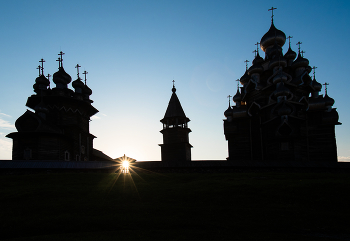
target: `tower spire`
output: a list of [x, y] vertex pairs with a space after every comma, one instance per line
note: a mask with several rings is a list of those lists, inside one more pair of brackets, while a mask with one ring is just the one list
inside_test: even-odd
[[174, 86], [175, 80], [171, 81], [173, 82], [173, 86], [172, 91], [174, 94], [176, 91], [175, 84]]

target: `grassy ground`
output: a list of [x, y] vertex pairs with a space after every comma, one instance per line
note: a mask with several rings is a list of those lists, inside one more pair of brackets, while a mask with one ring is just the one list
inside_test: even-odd
[[0, 175], [0, 239], [27, 240], [159, 240], [350, 240], [349, 223], [350, 205], [350, 174], [314, 173], [246, 173], [208, 174], [148, 174], [144, 173], [128, 175], [84, 173], [73, 174], [57, 173], [58, 174]]

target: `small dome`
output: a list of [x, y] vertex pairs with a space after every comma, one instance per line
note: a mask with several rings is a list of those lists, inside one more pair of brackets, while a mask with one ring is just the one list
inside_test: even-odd
[[327, 106], [333, 106], [335, 102], [333, 98], [331, 98], [326, 94], [324, 98], [325, 104]]
[[40, 76], [36, 78], [35, 83], [39, 85], [42, 85], [49, 86], [50, 82], [44, 75], [40, 75]]
[[59, 70], [55, 73], [53, 75], [53, 82], [56, 84], [62, 84], [66, 85], [70, 83], [71, 81], [71, 76], [65, 72], [64, 68], [63, 67], [59, 67]]
[[286, 35], [282, 31], [277, 29], [272, 22], [269, 30], [261, 39], [260, 44], [261, 48], [265, 53], [266, 51], [266, 49], [275, 44], [275, 41], [281, 48], [285, 43], [286, 39]]
[[78, 79], [77, 79], [74, 81], [72, 83], [73, 88], [79, 88], [83, 89], [85, 85], [81, 80], [79, 77]]
[[233, 100], [235, 103], [240, 102], [241, 102], [242, 98], [242, 97], [238, 89], [237, 88], [237, 92], [233, 98]]
[[227, 117], [232, 116], [233, 111], [231, 107], [227, 107], [229, 108], [224, 112], [224, 116]]
[[316, 90], [314, 91], [318, 91], [318, 92], [322, 89], [322, 85], [318, 82], [317, 82], [315, 78], [314, 78], [311, 84], [312, 84], [312, 87]]
[[293, 51], [290, 47], [290, 45], [288, 49], [288, 50], [284, 56], [284, 58], [289, 59], [295, 60], [293, 59], [295, 59], [297, 55], [296, 56], [296, 52]]
[[247, 69], [244, 74], [240, 79], [240, 83], [243, 85], [247, 83], [248, 83], [248, 82], [250, 78], [248, 74], [248, 73]]
[[253, 65], [257, 64], [261, 64], [265, 61], [264, 60], [259, 54], [258, 52], [257, 54], [253, 61], [252, 62]]
[[83, 92], [83, 93], [89, 96], [92, 94], [92, 90], [86, 85], [84, 85]]
[[264, 70], [261, 64], [257, 63], [259, 64], [253, 64], [248, 70], [248, 75], [251, 75], [255, 73], [262, 73]]
[[303, 58], [300, 54], [299, 52], [298, 57], [293, 63], [291, 67], [295, 69], [301, 67], [305, 67], [309, 66], [309, 60], [305, 58]]

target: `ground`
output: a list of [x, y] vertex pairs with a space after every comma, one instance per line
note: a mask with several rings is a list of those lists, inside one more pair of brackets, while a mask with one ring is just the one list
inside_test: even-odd
[[0, 175], [0, 204], [0, 239], [23, 240], [192, 240], [350, 240], [348, 221], [350, 210], [349, 206], [350, 176], [346, 173], [289, 173], [267, 172], [250, 172], [248, 173], [191, 173], [186, 174], [176, 173], [103, 174], [99, 173], [56, 173], [16, 175]]

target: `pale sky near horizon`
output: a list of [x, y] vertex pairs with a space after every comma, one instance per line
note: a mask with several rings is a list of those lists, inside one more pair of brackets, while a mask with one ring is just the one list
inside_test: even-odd
[[[38, 73], [37, 67], [41, 58], [45, 59], [45, 74], [56, 72], [58, 67], [56, 60], [61, 49], [65, 54], [63, 64], [67, 73], [72, 76], [72, 81], [76, 79], [76, 63], [89, 73], [87, 82], [92, 91], [93, 106], [99, 110], [90, 123], [90, 132], [97, 137], [94, 141], [94, 147], [114, 158], [126, 155], [139, 160], [160, 160], [161, 129], [162, 125], [159, 120], [163, 118], [171, 95], [172, 82], [174, 78], [178, 96], [186, 115], [190, 118], [189, 127], [192, 131], [189, 136], [193, 160], [223, 160], [228, 156], [223, 127], [224, 112], [228, 106], [227, 96], [236, 93], [236, 80], [245, 73], [245, 60], [253, 61], [255, 45], [269, 29], [271, 21], [271, 13], [267, 10], [273, 6], [277, 8], [274, 12], [274, 22], [276, 27], [292, 38], [292, 50], [297, 51], [296, 42], [302, 41], [301, 49], [305, 51], [304, 57], [309, 59], [311, 66], [316, 66], [316, 80], [321, 83], [329, 82], [328, 95], [336, 100], [334, 106], [338, 111], [341, 125], [336, 128], [339, 161], [350, 161], [350, 132], [349, 95], [350, 83], [348, 71], [350, 28], [350, 1], [216, 1], [194, 0], [172, 1], [168, 0], [88, 1], [76, 0], [64, 1], [1, 1], [0, 18], [1, 41], [0, 102], [0, 159], [11, 159], [12, 140], [4, 136], [15, 131], [14, 123], [26, 110], [25, 104], [28, 97], [33, 94], [33, 85]], [[286, 52], [288, 44], [282, 49]]]

